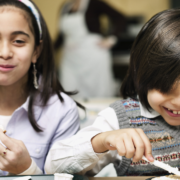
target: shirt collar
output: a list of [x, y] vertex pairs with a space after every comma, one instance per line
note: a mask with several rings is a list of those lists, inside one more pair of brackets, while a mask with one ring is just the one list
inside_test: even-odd
[[[39, 104], [35, 104], [39, 101], [34, 101], [36, 102], [33, 106], [34, 116], [36, 120], [37, 121], [38, 121], [42, 112], [42, 108], [43, 109]], [[22, 107], [27, 113], [28, 111], [29, 101], [29, 97], [28, 97], [25, 103], [15, 111], [19, 111]]]
[[156, 118], [154, 117], [160, 116], [160, 114], [154, 110], [152, 109], [150, 113], [139, 101], [141, 115], [142, 116], [149, 118]]

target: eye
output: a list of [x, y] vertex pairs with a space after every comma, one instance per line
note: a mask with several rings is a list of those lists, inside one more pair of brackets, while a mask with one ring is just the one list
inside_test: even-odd
[[24, 44], [25, 42], [26, 41], [19, 40], [15, 40], [14, 43], [19, 44]]

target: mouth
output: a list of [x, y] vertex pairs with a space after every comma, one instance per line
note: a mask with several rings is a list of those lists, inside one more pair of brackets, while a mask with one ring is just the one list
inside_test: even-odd
[[11, 65], [0, 65], [0, 71], [5, 72], [11, 71], [11, 70], [15, 68], [15, 66]]
[[180, 117], [180, 110], [174, 110], [164, 107], [163, 107], [167, 113], [171, 116], [176, 117]]

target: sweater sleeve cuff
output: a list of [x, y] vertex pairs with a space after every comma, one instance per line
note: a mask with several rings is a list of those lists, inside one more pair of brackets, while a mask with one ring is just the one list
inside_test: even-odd
[[32, 159], [32, 161], [31, 165], [28, 169], [23, 172], [17, 175], [32, 175], [39, 174], [43, 174], [43, 173], [40, 168], [36, 165], [35, 161]]

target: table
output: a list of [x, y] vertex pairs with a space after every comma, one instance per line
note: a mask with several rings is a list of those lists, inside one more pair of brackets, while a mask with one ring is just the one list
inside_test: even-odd
[[153, 176], [131, 176], [127, 177], [89, 177], [89, 180], [145, 180], [152, 177]]
[[[153, 176], [137, 176], [133, 177], [135, 176], [125, 177], [90, 177], [78, 176], [74, 176], [76, 177], [72, 180], [145, 180], [152, 177]], [[33, 177], [32, 175], [32, 180], [54, 180], [54, 175], [34, 175]], [[18, 176], [7, 176], [5, 177], [0, 177], [0, 180], [12, 180], [16, 178], [18, 178]]]

